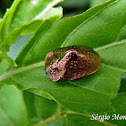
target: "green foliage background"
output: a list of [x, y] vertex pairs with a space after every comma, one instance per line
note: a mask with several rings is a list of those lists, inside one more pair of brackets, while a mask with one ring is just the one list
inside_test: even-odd
[[[11, 6], [0, 20], [0, 95], [0, 126], [40, 126], [44, 125], [49, 126], [83, 126], [87, 125], [92, 126], [125, 126], [125, 120], [106, 120], [102, 122], [98, 119], [93, 121], [90, 120], [91, 115], [94, 114], [110, 115], [115, 114], [125, 115], [126, 93], [126, 75], [124, 74], [126, 71], [126, 50], [125, 52], [126, 44], [126, 4], [125, 0], [111, 0], [104, 2], [107, 0], [84, 0], [73, 1], [51, 0], [15, 0]], [[47, 53], [59, 47], [71, 46], [72, 45], [83, 45], [91, 47], [101, 55], [102, 63], [99, 71], [92, 75], [78, 79], [79, 80], [67, 81], [61, 80], [57, 82], [51, 82], [47, 76], [45, 71], [44, 60]], [[63, 8], [65, 8], [64, 12], [65, 14], [62, 19], [63, 13]], [[84, 12], [90, 4], [90, 8], [85, 12]], [[76, 7], [78, 11], [74, 12]], [[71, 10], [72, 13], [66, 13]], [[70, 18], [63, 18], [68, 16]], [[71, 15], [77, 15], [72, 17]]]

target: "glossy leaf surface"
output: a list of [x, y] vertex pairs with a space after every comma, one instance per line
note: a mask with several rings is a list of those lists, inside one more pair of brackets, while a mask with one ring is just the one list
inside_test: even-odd
[[[119, 96], [117, 99], [117, 94], [119, 90], [120, 86], [121, 77], [124, 72], [126, 72], [126, 55], [125, 51], [126, 47], [125, 27], [126, 23], [126, 4], [125, 0], [112, 0], [91, 9], [81, 15], [69, 18], [59, 20], [55, 21], [44, 21], [20, 53], [16, 61], [18, 68], [11, 71], [7, 73], [0, 77], [0, 84], [11, 84], [15, 85], [21, 89], [30, 91], [41, 96], [43, 96], [49, 99], [54, 100], [59, 104], [65, 108], [86, 116], [96, 113], [102, 114], [105, 113], [111, 114], [115, 113], [121, 113], [125, 112], [125, 90], [120, 90], [124, 93], [122, 95], [119, 91]], [[100, 54], [102, 62], [100, 69], [96, 73], [86, 77], [80, 79], [67, 82], [63, 80], [56, 82], [50, 81], [46, 74], [44, 60], [47, 53], [57, 48], [62, 47], [71, 46], [74, 45], [83, 45], [88, 46], [92, 48]], [[103, 123], [103, 125], [108, 124], [112, 125], [125, 124], [122, 122], [112, 122], [111, 120]], [[120, 105], [124, 106], [124, 107], [118, 106]]]

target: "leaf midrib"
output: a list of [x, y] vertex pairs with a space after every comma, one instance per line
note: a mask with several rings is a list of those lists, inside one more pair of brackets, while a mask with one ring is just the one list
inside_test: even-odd
[[[33, 69], [39, 67], [44, 66], [44, 61], [41, 62], [27, 66], [25, 66], [21, 68], [17, 69], [13, 71], [11, 71], [7, 73], [2, 76], [1, 75], [0, 81], [1, 81], [16, 74], [22, 72], [26, 71], [27, 70]], [[115, 95], [113, 94], [109, 94], [97, 91], [98, 90], [94, 90], [87, 87], [84, 87], [80, 85], [74, 84], [76, 83], [68, 82], [69, 83], [76, 86], [86, 89], [97, 92], [98, 93], [108, 95]], [[113, 66], [107, 65], [107, 66], [112, 68], [113, 69], [118, 69], [114, 67]], [[13, 79], [12, 77], [11, 79]], [[105, 64], [104, 63], [104, 65], [105, 65]], [[120, 70], [120, 69], [119, 68], [119, 70]], [[124, 72], [124, 71], [123, 70], [123, 72]], [[15, 80], [14, 79], [14, 81], [15, 81]]]
[[[115, 96], [115, 94], [109, 94], [101, 92], [97, 90], [86, 87], [82, 86], [78, 84], [76, 84], [72, 82], [68, 81], [68, 83], [74, 85], [83, 89], [87, 89], [87, 90], [95, 92], [101, 94], [109, 96], [112, 95], [110, 96]], [[10, 78], [18, 84], [21, 85], [19, 82], [12, 77]], [[32, 87], [28, 88], [24, 88], [23, 90], [30, 89], [34, 89], [32, 88], [38, 89], [35, 87], [30, 88]], [[49, 94], [52, 98], [52, 99], [56, 101], [56, 100], [52, 95], [48, 93], [48, 96]], [[46, 90], [45, 92], [47, 93]], [[43, 89], [43, 91], [44, 91], [44, 90]]]
[[[39, 67], [44, 66], [45, 66], [45, 61], [40, 61], [42, 62], [38, 62], [36, 63], [31, 65], [25, 66], [22, 67], [9, 72], [4, 74], [0, 77], [0, 81], [3, 80], [4, 80], [4, 78], [10, 77], [10, 76], [15, 74], [18, 73], [28, 70]], [[109, 48], [115, 46], [119, 45], [124, 44], [126, 43], [126, 40], [125, 40], [118, 42], [114, 42], [114, 43], [99, 47], [100, 48], [96, 48], [93, 50], [98, 51]], [[102, 64], [112, 68], [113, 69], [119, 70], [123, 72], [125, 72], [126, 70], [124, 69], [119, 68], [114, 66], [110, 66], [112, 65], [102, 63]]]
[[76, 84], [72, 82], [68, 81], [68, 83], [74, 85], [83, 89], [87, 89], [91, 91], [97, 92], [97, 93], [109, 96], [112, 95], [114, 96], [116, 94], [109, 94], [101, 92], [97, 90], [86, 87], [82, 86], [78, 84]]
[[[31, 65], [25, 66], [22, 67], [9, 72], [4, 74], [0, 77], [0, 81], [1, 81], [16, 74], [29, 70], [39, 67], [45, 66], [45, 62], [43, 61], [36, 63]], [[124, 41], [116, 42], [100, 47], [95, 49], [97, 51], [98, 51], [109, 48], [115, 46], [119, 45], [124, 44], [126, 43], [126, 40], [122, 40]], [[117, 67], [102, 63], [102, 65], [109, 67], [112, 69], [115, 69], [119, 71], [126, 72], [126, 70], [124, 69], [122, 69]], [[103, 94], [108, 95], [108, 94], [91, 89], [87, 87], [79, 86], [81, 85], [76, 85], [75, 83], [69, 82], [69, 83], [85, 89], [91, 90], [96, 92], [99, 93]], [[109, 94], [110, 95], [115, 95], [113, 94]]]
[[[19, 68], [12, 71], [7, 72], [3, 74], [0, 78], [0, 82], [1, 81], [9, 77], [18, 73], [23, 72], [27, 70], [30, 70], [38, 67], [45, 66], [44, 64], [45, 62], [46, 61], [43, 61], [30, 65]], [[103, 64], [105, 63], [100, 63], [106, 66], [113, 68], [111, 69], [119, 70], [123, 72], [126, 72], [126, 69], [122, 69], [114, 66]]]
[[[39, 67], [44, 66], [44, 61], [41, 62], [27, 66], [25, 66], [21, 68], [14, 70], [4, 74], [4, 75], [0, 77], [0, 81], [1, 81], [16, 74], [29, 70]], [[110, 95], [115, 95], [113, 94], [108, 94], [101, 92], [100, 92], [96, 90], [91, 89], [87, 87], [79, 86], [81, 85], [76, 85], [75, 83], [69, 82], [70, 84], [75, 85], [79, 87], [93, 91], [94, 91], [101, 94]], [[108, 65], [108, 66], [113, 68], [114, 69], [116, 68], [111, 66]], [[13, 79], [12, 77], [11, 79]], [[124, 72], [124, 71], [123, 70], [123, 72]], [[14, 81], [15, 81], [15, 80], [14, 79]]]

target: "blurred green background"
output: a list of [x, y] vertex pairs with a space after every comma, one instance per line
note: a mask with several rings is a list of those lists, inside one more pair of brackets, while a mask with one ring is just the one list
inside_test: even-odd
[[1, 18], [4, 14], [6, 10], [7, 7], [8, 9], [11, 5], [13, 1], [14, 0], [0, 0], [0, 16]]

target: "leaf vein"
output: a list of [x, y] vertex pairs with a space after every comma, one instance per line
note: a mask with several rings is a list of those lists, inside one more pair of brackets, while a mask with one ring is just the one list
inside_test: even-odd
[[93, 49], [98, 52], [98, 51], [102, 50], [115, 46], [119, 45], [124, 44], [126, 43], [126, 40], [121, 41], [117, 42], [117, 41], [103, 46], [96, 48]]
[[97, 90], [93, 89], [80, 85], [73, 82], [67, 82], [69, 83], [76, 86], [80, 87], [84, 89], [87, 89], [94, 92], [106, 95], [116, 95], [114, 94], [109, 94], [101, 92]]

